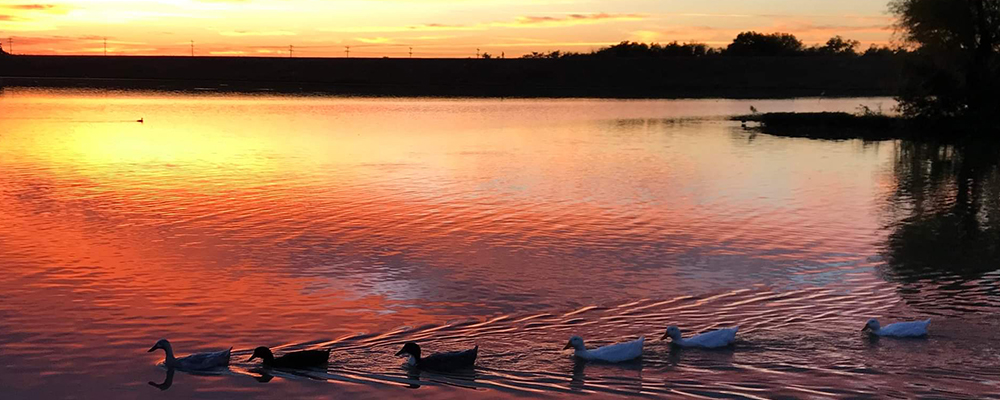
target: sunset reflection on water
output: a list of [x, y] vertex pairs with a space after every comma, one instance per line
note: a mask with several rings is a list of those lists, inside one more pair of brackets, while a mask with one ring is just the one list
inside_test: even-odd
[[[755, 381], [778, 393], [828, 392], [843, 380], [833, 372], [851, 366], [861, 383], [853, 394], [873, 396], [881, 385], [906, 396], [921, 393], [877, 373], [922, 374], [890, 356], [878, 362], [853, 332], [867, 316], [964, 318], [941, 310], [910, 308], [896, 286], [880, 277], [884, 201], [894, 189], [895, 143], [821, 142], [753, 134], [719, 117], [744, 112], [752, 104], [763, 110], [853, 109], [859, 102], [888, 102], [883, 99], [752, 101], [679, 100], [675, 101], [390, 99], [8, 89], [0, 99], [0, 210], [0, 257], [3, 261], [0, 300], [0, 384], [26, 396], [81, 393], [146, 397], [155, 391], [146, 381], [163, 381], [162, 353], [143, 353], [157, 338], [170, 338], [179, 353], [236, 347], [229, 374], [205, 377], [179, 374], [166, 394], [179, 397], [306, 396], [332, 391], [379, 398], [414, 382], [391, 355], [403, 340], [420, 340], [433, 349], [458, 349], [477, 343], [483, 348], [476, 380], [456, 386], [423, 383], [421, 390], [438, 397], [586, 392], [660, 395], [692, 391], [752, 393]], [[577, 366], [558, 349], [571, 333], [594, 337], [593, 344], [641, 335], [657, 338], [669, 323], [695, 330], [740, 323], [746, 349], [727, 356], [673, 353], [655, 341], [638, 367]], [[252, 363], [243, 362], [256, 345], [296, 348], [333, 347], [330, 369], [307, 380], [283, 375], [261, 386]], [[944, 373], [930, 382], [946, 389], [980, 390], [987, 384], [957, 383]], [[945, 327], [931, 352], [956, 351], [958, 337]], [[975, 375], [990, 334], [984, 332], [979, 352], [964, 372]], [[795, 354], [813, 342], [809, 362]], [[898, 352], [915, 345], [879, 343]], [[682, 376], [698, 383], [678, 388]]]

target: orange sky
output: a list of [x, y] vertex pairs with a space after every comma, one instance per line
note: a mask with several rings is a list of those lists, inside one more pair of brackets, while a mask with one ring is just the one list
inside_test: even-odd
[[0, 0], [0, 34], [4, 48], [19, 54], [104, 54], [106, 37], [108, 54], [190, 54], [192, 39], [196, 55], [288, 56], [289, 46], [294, 46], [293, 56], [345, 56], [345, 46], [350, 46], [351, 57], [406, 57], [412, 47], [414, 57], [471, 57], [479, 51], [511, 57], [534, 51], [588, 51], [624, 40], [651, 42], [696, 41], [724, 47], [739, 31], [790, 32], [809, 44], [821, 42], [836, 34], [862, 41], [865, 47], [872, 43], [886, 44], [892, 37], [892, 20], [885, 1], [857, 0], [762, 0], [758, 1], [730, 0], [309, 0], [166, 0], [144, 1], [106, 0], [36, 2]]

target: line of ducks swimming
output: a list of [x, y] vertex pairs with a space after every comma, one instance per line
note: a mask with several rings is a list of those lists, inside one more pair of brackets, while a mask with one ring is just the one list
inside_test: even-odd
[[[478, 346], [468, 350], [433, 354], [423, 358], [420, 346], [413, 342], [407, 342], [395, 356], [409, 356], [407, 364], [414, 368], [445, 372], [473, 368], [478, 354]], [[574, 355], [582, 360], [618, 363], [642, 357], [644, 338], [587, 350], [582, 337], [572, 336], [564, 349], [574, 349]], [[248, 362], [258, 358], [265, 367], [294, 369], [318, 367], [327, 364], [331, 350], [307, 350], [291, 352], [275, 357], [269, 348], [261, 346], [255, 349]], [[165, 353], [165, 366], [188, 371], [206, 370], [228, 366], [232, 348], [223, 351], [193, 354], [179, 358], [175, 357], [171, 344], [165, 339], [161, 339], [147, 351], [163, 349]], [[679, 347], [712, 349], [732, 346], [739, 327], [720, 329], [685, 338], [677, 326], [669, 326], [662, 339], [671, 339], [671, 344]], [[880, 337], [925, 337], [930, 320], [896, 323], [881, 327], [878, 320], [873, 318], [867, 321], [861, 331]]]

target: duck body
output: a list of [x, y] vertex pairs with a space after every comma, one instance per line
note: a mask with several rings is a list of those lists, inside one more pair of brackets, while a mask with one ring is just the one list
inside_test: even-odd
[[670, 326], [662, 339], [671, 338], [671, 344], [682, 347], [712, 349], [726, 347], [732, 345], [735, 340], [739, 327], [727, 328], [720, 329], [696, 335], [686, 339], [682, 337], [680, 329], [675, 326]]
[[412, 367], [429, 370], [440, 371], [453, 371], [473, 368], [478, 355], [478, 346], [467, 350], [438, 353], [425, 357], [421, 357], [421, 348], [415, 343], [409, 342], [404, 345], [403, 349], [396, 353], [396, 356], [409, 355], [408, 365]]
[[868, 321], [862, 331], [866, 331], [874, 335], [882, 337], [907, 337], [911, 338], [920, 337], [925, 337], [928, 333], [928, 327], [931, 321], [930, 319], [922, 321], [904, 322], [900, 322], [881, 327], [877, 319], [872, 318]]
[[641, 357], [643, 352], [644, 336], [638, 339], [633, 341], [619, 343], [588, 350], [585, 346], [582, 338], [574, 335], [564, 349], [574, 348], [574, 356], [584, 360], [593, 361], [600, 361], [614, 363], [622, 362], [632, 360]]
[[305, 368], [321, 366], [327, 364], [329, 358], [330, 350], [305, 350], [286, 353], [276, 358], [269, 348], [262, 346], [256, 348], [247, 362], [259, 357], [262, 361], [262, 364], [267, 367], [286, 368]]
[[174, 368], [186, 371], [194, 371], [207, 370], [229, 366], [230, 356], [232, 348], [226, 350], [214, 352], [197, 353], [178, 358], [174, 356], [171, 344], [165, 339], [161, 339], [152, 347], [147, 352], [152, 352], [158, 349], [163, 349], [166, 355], [164, 365], [169, 368]]

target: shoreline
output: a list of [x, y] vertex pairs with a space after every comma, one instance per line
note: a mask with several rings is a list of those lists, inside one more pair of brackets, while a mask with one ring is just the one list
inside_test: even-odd
[[772, 99], [814, 97], [878, 97], [894, 95], [899, 84], [900, 63], [892, 60], [836, 57], [721, 57], [701, 58], [691, 57], [656, 59], [640, 58], [582, 59], [305, 59], [198, 57], [61, 56], [7, 56], [0, 59], [0, 79], [7, 87], [43, 87], [294, 93], [412, 97], [594, 98], [648, 99], [711, 98], [746, 99]]

